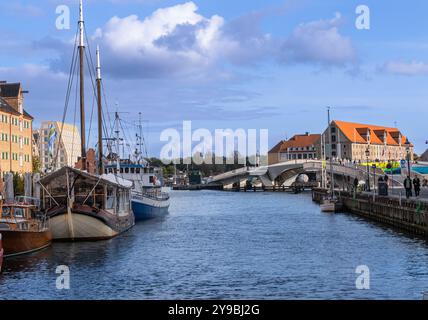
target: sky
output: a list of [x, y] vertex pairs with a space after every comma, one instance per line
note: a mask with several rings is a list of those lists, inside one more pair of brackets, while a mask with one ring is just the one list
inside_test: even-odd
[[[161, 131], [168, 128], [180, 128], [184, 120], [192, 120], [192, 129], [207, 128], [213, 132], [217, 129], [269, 129], [269, 146], [298, 133], [321, 133], [327, 126], [326, 106], [331, 106], [333, 119], [381, 125], [400, 128], [414, 144], [417, 153], [423, 153], [428, 135], [426, 131], [428, 91], [428, 20], [424, 17], [428, 11], [428, 2], [422, 0], [396, 1], [362, 0], [263, 0], [192, 0], [85, 0], [84, 5], [85, 24], [90, 52], [94, 55], [96, 46], [100, 46], [106, 107], [111, 118], [114, 111], [119, 111], [132, 132], [140, 111], [142, 113], [145, 138], [149, 155], [158, 156], [163, 144], [159, 139]], [[21, 82], [28, 92], [25, 102], [25, 109], [35, 117], [34, 127], [46, 120], [61, 120], [64, 108], [68, 77], [78, 18], [78, 0], [11, 0], [0, 2], [0, 80]], [[95, 144], [95, 116], [91, 117], [94, 102], [88, 73], [86, 103], [89, 144]], [[370, 8], [370, 29], [358, 29], [356, 9], [360, 4]], [[57, 29], [57, 7], [66, 5], [70, 12], [70, 29]], [[67, 121], [73, 123], [76, 103], [74, 96], [69, 103]]]

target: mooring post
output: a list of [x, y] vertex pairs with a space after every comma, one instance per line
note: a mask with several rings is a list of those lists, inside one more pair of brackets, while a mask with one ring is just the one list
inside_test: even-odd
[[40, 173], [37, 173], [33, 174], [33, 194], [33, 198], [40, 200], [41, 198], [41, 194], [40, 192], [41, 188], [39, 183], [40, 177]]
[[12, 202], [14, 199], [14, 191], [13, 174], [11, 173], [5, 173], [4, 178], [5, 176], [5, 200], [8, 202]]
[[24, 196], [27, 197], [32, 197], [32, 189], [33, 185], [32, 178], [32, 174], [30, 173], [24, 173]]

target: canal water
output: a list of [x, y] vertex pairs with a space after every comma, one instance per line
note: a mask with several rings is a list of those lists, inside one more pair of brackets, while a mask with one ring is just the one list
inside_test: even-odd
[[[210, 191], [172, 192], [170, 214], [163, 219], [139, 224], [125, 234], [111, 241], [92, 243], [54, 243], [52, 247], [40, 252], [6, 261], [4, 272], [0, 276], [0, 299], [290, 299], [421, 299], [423, 291], [428, 291], [428, 243], [424, 240], [410, 237], [399, 232], [347, 214], [323, 214], [308, 193], [296, 195], [281, 193], [233, 193]], [[70, 290], [56, 289], [56, 267], [64, 264], [70, 268]], [[356, 267], [366, 265], [370, 272], [370, 290], [356, 290]]]

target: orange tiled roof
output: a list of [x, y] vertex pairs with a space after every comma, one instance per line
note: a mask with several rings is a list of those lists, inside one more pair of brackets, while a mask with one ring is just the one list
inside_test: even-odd
[[269, 153], [276, 153], [280, 152], [285, 151], [289, 148], [293, 147], [307, 147], [315, 145], [320, 138], [321, 138], [321, 134], [303, 134], [301, 135], [295, 135], [290, 139], [286, 141], [282, 141], [278, 143], [275, 147], [270, 150]]
[[399, 129], [374, 125], [356, 123], [334, 120], [333, 123], [347, 138], [349, 140], [354, 143], [362, 143], [366, 144], [368, 141], [368, 132], [370, 135], [370, 143], [373, 144], [383, 145], [386, 139], [387, 145], [400, 145], [400, 133], [401, 135], [401, 144], [404, 145], [406, 141], [406, 137], [401, 133]]

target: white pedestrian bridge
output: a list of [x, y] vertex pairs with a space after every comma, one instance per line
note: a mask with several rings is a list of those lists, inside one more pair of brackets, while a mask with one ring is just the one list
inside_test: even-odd
[[[316, 181], [321, 181], [321, 174], [323, 165], [321, 160], [292, 160], [267, 166], [255, 167], [245, 167], [224, 173], [213, 177], [210, 183], [222, 184], [225, 189], [231, 189], [238, 186], [245, 187], [248, 181], [256, 181], [261, 185], [267, 187], [289, 187], [293, 185], [301, 174], [311, 174], [316, 177]], [[345, 163], [333, 162], [333, 172], [338, 181], [346, 181], [351, 183], [356, 179], [366, 181], [368, 176], [366, 167], [350, 163]], [[369, 168], [371, 181], [379, 177], [384, 175], [383, 170]], [[401, 177], [397, 176], [394, 180], [396, 184], [401, 184]], [[329, 173], [330, 171], [330, 163], [327, 161], [324, 165]]]

